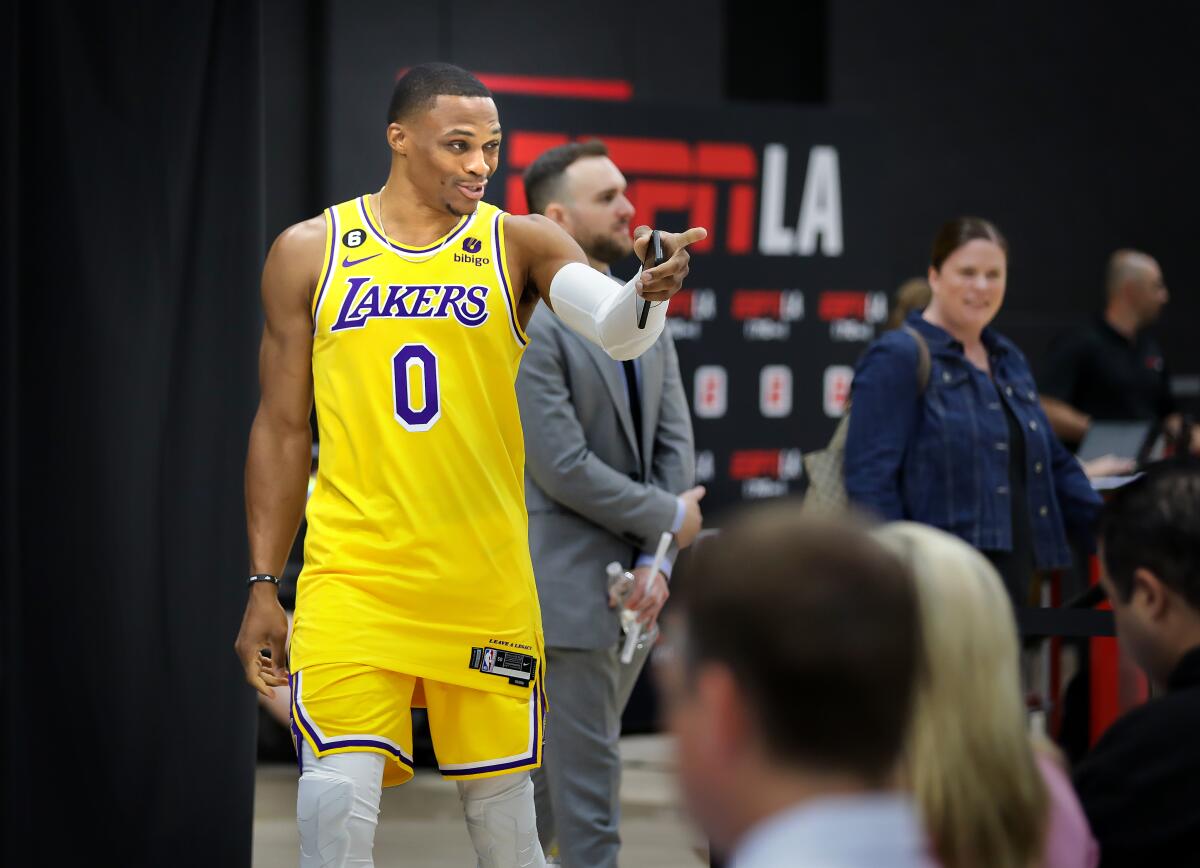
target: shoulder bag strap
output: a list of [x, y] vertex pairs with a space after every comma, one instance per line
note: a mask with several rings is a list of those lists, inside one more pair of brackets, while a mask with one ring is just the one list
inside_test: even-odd
[[919, 393], [923, 394], [927, 388], [931, 371], [931, 357], [927, 342], [917, 330], [904, 323], [902, 327], [915, 341], [918, 351], [917, 375], [919, 387]]

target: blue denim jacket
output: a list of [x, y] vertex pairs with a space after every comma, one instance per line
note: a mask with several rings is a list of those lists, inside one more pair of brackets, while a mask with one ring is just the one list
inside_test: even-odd
[[844, 465], [846, 487], [850, 500], [887, 520], [909, 519], [950, 531], [979, 549], [1009, 551], [1012, 547], [1011, 511], [1009, 501], [1009, 431], [1001, 399], [1012, 409], [1025, 435], [1026, 479], [1037, 566], [1044, 569], [1072, 563], [1066, 530], [1091, 535], [1101, 502], [1075, 458], [1058, 442], [1039, 403], [1037, 389], [1025, 358], [1013, 343], [988, 327], [981, 335], [993, 368], [991, 378], [967, 360], [961, 343], [914, 312], [906, 322], [926, 339], [931, 355], [930, 379], [924, 396], [919, 395], [917, 345], [911, 335], [899, 329], [884, 334], [870, 346], [857, 365]]

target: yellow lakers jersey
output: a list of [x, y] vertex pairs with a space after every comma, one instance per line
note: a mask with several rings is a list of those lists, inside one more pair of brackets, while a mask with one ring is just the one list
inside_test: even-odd
[[483, 202], [439, 241], [421, 248], [407, 247], [386, 238], [365, 196], [328, 209], [324, 267], [313, 300], [314, 337], [312, 362], [320, 447], [316, 485], [308, 504], [304, 568], [300, 578], [292, 647], [292, 669], [326, 663], [358, 663], [509, 695], [526, 696], [543, 663], [540, 616], [529, 550], [523, 485], [524, 445], [515, 390], [517, 368], [527, 340], [517, 317], [518, 298], [504, 261], [504, 212]]

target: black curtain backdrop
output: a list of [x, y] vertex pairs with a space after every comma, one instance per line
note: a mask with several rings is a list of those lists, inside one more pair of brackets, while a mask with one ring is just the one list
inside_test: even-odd
[[248, 866], [250, 862], [255, 726], [253, 693], [244, 684], [232, 648], [244, 601], [245, 543], [240, 471], [256, 396], [255, 355], [260, 324], [257, 286], [263, 251], [260, 11], [257, 3], [225, 2], [90, 4], [40, 1], [6, 6], [5, 21], [4, 243], [3, 522], [3, 824], [0, 863], [7, 865]]

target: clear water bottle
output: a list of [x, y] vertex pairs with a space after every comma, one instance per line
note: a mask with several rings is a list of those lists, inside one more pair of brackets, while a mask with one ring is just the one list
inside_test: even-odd
[[624, 606], [625, 601], [632, 595], [635, 585], [635, 578], [632, 572], [625, 570], [618, 562], [612, 562], [606, 567], [609, 599], [611, 605], [620, 607], [619, 617], [623, 632], [627, 634], [636, 622], [636, 612]]
[[626, 638], [621, 656], [622, 662], [630, 663], [634, 652], [643, 650], [646, 646], [654, 644], [659, 632], [657, 623], [647, 633], [637, 619], [637, 612], [624, 605], [633, 593], [636, 583], [636, 579], [633, 573], [624, 569], [618, 562], [611, 562], [606, 568], [610, 604], [620, 607], [619, 618], [622, 630]]

